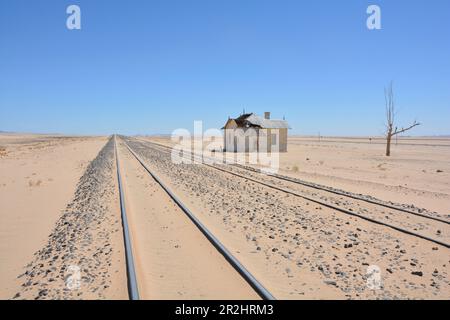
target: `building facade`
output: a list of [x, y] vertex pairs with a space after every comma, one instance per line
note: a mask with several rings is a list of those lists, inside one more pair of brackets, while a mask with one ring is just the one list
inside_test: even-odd
[[235, 119], [229, 118], [223, 128], [224, 132], [224, 152], [287, 152], [287, 141], [289, 125], [287, 121], [283, 120], [274, 120], [270, 119], [270, 112], [265, 112], [264, 118], [252, 113], [244, 114]]

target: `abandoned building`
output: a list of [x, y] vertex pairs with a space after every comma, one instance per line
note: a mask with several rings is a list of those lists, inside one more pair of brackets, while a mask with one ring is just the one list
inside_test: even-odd
[[289, 126], [287, 121], [283, 120], [274, 120], [270, 119], [270, 112], [265, 112], [264, 118], [253, 113], [244, 114], [235, 119], [229, 118], [225, 125], [222, 129], [224, 130], [224, 151], [229, 152], [287, 152], [287, 139]]

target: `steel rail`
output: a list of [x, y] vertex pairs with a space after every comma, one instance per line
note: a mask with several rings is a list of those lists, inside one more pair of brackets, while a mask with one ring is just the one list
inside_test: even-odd
[[[302, 181], [298, 179], [280, 175], [277, 174], [265, 173], [268, 176], [278, 179], [301, 185], [315, 189], [327, 192], [346, 197], [376, 205], [384, 207], [390, 209], [398, 211], [407, 213], [413, 215], [427, 219], [433, 220], [439, 222], [450, 225], [450, 221], [431, 216], [424, 215], [413, 211], [397, 207], [393, 205], [381, 203], [377, 202], [378, 201], [363, 198], [350, 194], [336, 190], [332, 190], [312, 184], [312, 183]], [[239, 166], [239, 168], [243, 168], [245, 170], [257, 172], [263, 174], [259, 170], [252, 168], [251, 169], [243, 166]]]
[[[202, 163], [204, 165], [223, 172], [257, 183], [276, 190], [296, 196], [323, 206], [349, 215], [354, 216], [373, 223], [390, 228], [397, 231], [429, 241], [447, 248], [450, 248], [450, 244], [444, 242], [439, 240], [428, 237], [400, 227], [383, 222], [377, 220], [372, 218], [361, 215], [352, 211], [337, 207], [333, 205], [311, 198], [300, 194], [294, 191], [272, 185], [240, 174], [211, 165], [210, 164]], [[165, 152], [170, 152], [168, 151], [162, 151]]]
[[128, 292], [130, 300], [139, 300], [139, 293], [136, 274], [131, 241], [129, 227], [127, 219], [125, 202], [123, 192], [122, 178], [121, 177], [119, 160], [117, 148], [117, 138], [114, 134], [114, 146], [116, 162], [117, 171], [118, 183], [120, 198], [120, 206], [122, 222], [123, 229], [123, 233], [125, 248], [127, 278]]
[[130, 147], [125, 141], [124, 143], [130, 152], [142, 166], [175, 202], [204, 235], [234, 268], [247, 282], [263, 300], [275, 300], [275, 297], [251, 274], [232, 254], [200, 221], [183, 203], [170, 189], [143, 161]]
[[[237, 164], [233, 164], [233, 166], [249, 171], [266, 175], [277, 179], [282, 180], [301, 185], [311, 188], [346, 197], [387, 208], [394, 210], [411, 214], [420, 217], [436, 221], [450, 225], [450, 221], [446, 220], [436, 217], [426, 215], [406, 209], [385, 203], [381, 203], [377, 201], [364, 198], [341, 191], [328, 189], [327, 187], [316, 185], [312, 183], [295, 178], [284, 176], [278, 174], [264, 173], [257, 169]], [[168, 146], [162, 144], [144, 140], [137, 139], [141, 142], [153, 144], [161, 147], [166, 148], [171, 150], [172, 148]], [[196, 153], [189, 152], [194, 155]]]

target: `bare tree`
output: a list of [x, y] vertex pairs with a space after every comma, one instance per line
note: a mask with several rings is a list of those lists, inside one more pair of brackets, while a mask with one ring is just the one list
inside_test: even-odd
[[415, 127], [421, 124], [414, 120], [414, 123], [408, 127], [399, 129], [399, 128], [395, 126], [395, 104], [393, 90], [393, 86], [392, 81], [388, 88], [385, 88], [386, 115], [387, 122], [386, 125], [386, 139], [387, 143], [386, 148], [386, 156], [390, 156], [391, 152], [390, 150], [391, 146], [392, 137], [410, 130]]

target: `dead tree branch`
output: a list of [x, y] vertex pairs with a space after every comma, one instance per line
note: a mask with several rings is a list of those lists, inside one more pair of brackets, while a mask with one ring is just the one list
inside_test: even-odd
[[393, 86], [392, 81], [388, 88], [385, 88], [385, 98], [386, 120], [386, 142], [387, 140], [386, 149], [386, 156], [390, 156], [391, 152], [391, 145], [392, 137], [410, 130], [417, 126], [422, 125], [415, 120], [413, 124], [405, 128], [403, 127], [399, 130], [396, 126], [394, 130], [395, 116], [396, 115], [395, 108], [395, 103], [393, 90]]

